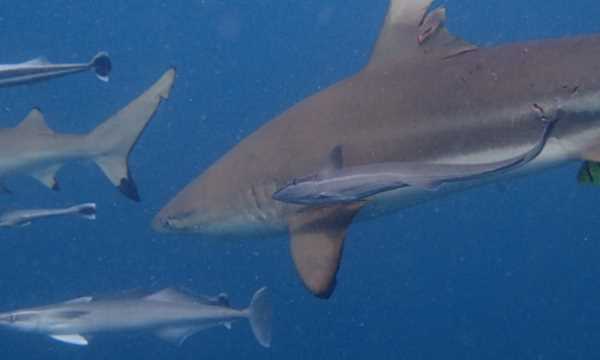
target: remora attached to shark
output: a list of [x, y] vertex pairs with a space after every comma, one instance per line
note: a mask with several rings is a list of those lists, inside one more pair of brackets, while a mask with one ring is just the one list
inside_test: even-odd
[[65, 208], [43, 209], [25, 209], [8, 211], [0, 214], [0, 227], [9, 227], [26, 226], [39, 219], [62, 216], [78, 216], [88, 220], [96, 220], [96, 203], [85, 203]]
[[538, 142], [532, 149], [521, 155], [505, 160], [479, 164], [443, 164], [420, 162], [393, 162], [377, 163], [352, 167], [344, 167], [342, 146], [336, 146], [332, 151], [325, 167], [317, 173], [293, 180], [273, 195], [274, 200], [303, 205], [330, 205], [363, 201], [375, 195], [405, 187], [410, 186], [433, 191], [447, 183], [483, 180], [486, 177], [517, 169], [533, 160], [542, 152], [557, 119], [551, 119], [546, 122], [543, 133]]
[[[273, 193], [294, 178], [317, 172], [328, 153], [337, 145], [344, 145], [344, 163], [349, 167], [388, 162], [442, 163], [449, 164], [485, 163], [509, 158], [526, 152], [539, 139], [540, 117], [560, 119], [542, 153], [525, 167], [486, 180], [531, 172], [575, 160], [600, 161], [600, 35], [511, 44], [490, 48], [478, 48], [452, 35], [444, 26], [445, 10], [441, 8], [428, 12], [432, 0], [391, 0], [384, 24], [368, 65], [360, 72], [297, 104], [249, 136], [183, 190], [160, 211], [153, 223], [155, 229], [166, 232], [184, 232], [245, 237], [252, 235], [271, 236], [290, 233], [292, 257], [305, 286], [317, 296], [328, 297], [333, 290], [346, 234], [352, 221], [380, 216], [478, 183], [456, 183], [435, 192], [409, 187], [382, 193], [365, 202], [315, 208], [281, 203], [272, 199]], [[583, 170], [590, 169], [579, 178], [585, 181], [594, 181], [597, 167], [587, 165]]]
[[271, 304], [268, 289], [262, 288], [255, 293], [248, 308], [240, 310], [231, 307], [226, 295], [222, 294], [217, 297], [192, 297], [171, 289], [166, 289], [142, 298], [115, 300], [95, 300], [91, 297], [82, 297], [62, 303], [0, 314], [0, 325], [17, 330], [45, 334], [58, 341], [81, 346], [88, 345], [89, 341], [87, 337], [96, 333], [127, 331], [154, 331], [159, 338], [180, 345], [190, 336], [200, 331], [220, 325], [230, 328], [232, 322], [242, 319], [248, 319], [257, 341], [264, 347], [269, 347], [271, 343]]
[[93, 70], [98, 78], [103, 81], [108, 81], [112, 66], [111, 60], [106, 52], [99, 52], [89, 63], [61, 64], [53, 64], [43, 57], [16, 64], [0, 64], [0, 87], [20, 85], [43, 81], [68, 75]]
[[[58, 170], [67, 162], [79, 160], [90, 160], [95, 161], [112, 183], [125, 195], [131, 199], [139, 201], [138, 191], [130, 175], [127, 162], [130, 152], [156, 111], [162, 100], [168, 98], [175, 78], [175, 69], [170, 69], [150, 88], [87, 135], [57, 134], [47, 127], [41, 112], [35, 108], [16, 128], [0, 129], [0, 180], [15, 175], [23, 174], [32, 176], [48, 187], [55, 190], [59, 188], [55, 176]], [[0, 189], [7, 190], [0, 182]]]

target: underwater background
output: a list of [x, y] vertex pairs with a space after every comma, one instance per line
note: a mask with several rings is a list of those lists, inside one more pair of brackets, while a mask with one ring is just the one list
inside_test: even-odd
[[[577, 164], [459, 194], [405, 210], [395, 215], [351, 226], [335, 295], [327, 302], [309, 296], [297, 278], [288, 251], [287, 238], [222, 240], [196, 236], [159, 235], [150, 230], [150, 220], [169, 198], [253, 130], [299, 100], [355, 72], [366, 64], [387, 8], [388, 0], [228, 0], [30, 1], [4, 0], [0, 5], [1, 63], [15, 63], [42, 55], [55, 62], [85, 62], [101, 49], [109, 52], [115, 67], [109, 84], [98, 82], [88, 73], [33, 85], [0, 89], [0, 127], [16, 126], [34, 105], [42, 108], [49, 126], [59, 132], [87, 132], [150, 86], [171, 65], [179, 69], [174, 90], [145, 132], [130, 158], [130, 167], [141, 192], [142, 204], [131, 203], [114, 189], [92, 162], [65, 166], [58, 175], [62, 190], [55, 194], [26, 176], [6, 181], [14, 195], [2, 196], [0, 209], [64, 206], [87, 201], [98, 202], [98, 220], [91, 222], [69, 218], [41, 222], [25, 228], [3, 230], [0, 236], [0, 311], [59, 302], [84, 295], [111, 294], [130, 289], [157, 289], [173, 286], [201, 294], [229, 293], [234, 307], [245, 307], [254, 291], [265, 284], [274, 292], [273, 348], [264, 350], [254, 340], [247, 322], [236, 323], [231, 331], [219, 327], [193, 336], [180, 348], [145, 333], [96, 335], [85, 349], [60, 343], [44, 336], [0, 330], [0, 359], [367, 359], [587, 359], [600, 358], [600, 190], [576, 185]], [[600, 32], [600, 3], [592, 0], [446, 0], [449, 30], [478, 45], [489, 46], [523, 40]]]

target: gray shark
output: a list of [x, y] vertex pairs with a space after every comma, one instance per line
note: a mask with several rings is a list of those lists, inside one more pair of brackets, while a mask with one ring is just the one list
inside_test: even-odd
[[89, 335], [107, 332], [134, 331], [151, 331], [164, 340], [180, 345], [190, 336], [202, 330], [221, 325], [230, 328], [232, 322], [242, 319], [248, 319], [258, 342], [265, 347], [269, 347], [271, 343], [271, 304], [269, 294], [265, 287], [255, 293], [248, 308], [241, 310], [231, 308], [225, 295], [214, 298], [204, 297], [195, 298], [171, 289], [166, 289], [142, 298], [117, 300], [95, 300], [91, 297], [82, 297], [58, 304], [4, 313], [0, 314], [0, 325], [17, 330], [48, 335], [54, 339], [65, 343], [82, 346], [89, 345]]
[[[148, 123], [152, 118], [162, 100], [168, 97], [175, 78], [175, 69], [170, 69], [149, 89], [99, 126], [89, 134], [83, 135], [59, 134], [52, 131], [46, 124], [42, 114], [38, 109], [33, 109], [26, 118], [16, 128], [0, 129], [0, 180], [15, 175], [31, 175], [47, 187], [55, 190], [59, 189], [55, 174], [65, 163], [80, 160], [94, 160], [109, 179], [123, 194], [131, 199], [139, 201], [138, 190], [130, 175], [127, 162], [130, 152]], [[0, 183], [0, 188], [7, 190]]]
[[96, 220], [96, 203], [85, 203], [83, 204], [77, 205], [65, 208], [49, 209], [28, 209], [8, 211], [0, 214], [0, 227], [10, 227], [25, 226], [29, 225], [34, 221], [45, 218], [63, 216], [70, 216], [75, 215], [88, 220]]
[[63, 64], [53, 64], [44, 58], [38, 58], [21, 63], [15, 64], [0, 64], [0, 87], [9, 86], [13, 86], [38, 82], [86, 71], [93, 70], [98, 78], [105, 82], [109, 80], [109, 75], [112, 69], [111, 60], [106, 52], [99, 52], [89, 63]]
[[288, 184], [273, 194], [274, 200], [303, 205], [330, 205], [362, 201], [377, 194], [409, 186], [435, 191], [446, 183], [472, 181], [518, 168], [525, 165], [534, 159], [541, 153], [554, 126], [556, 118], [546, 122], [543, 133], [538, 142], [532, 149], [521, 155], [505, 160], [481, 164], [445, 164], [414, 162], [388, 162], [371, 164], [352, 167], [343, 167], [343, 147], [337, 146], [332, 150], [325, 168], [317, 173], [291, 180]]
[[[445, 8], [429, 10], [432, 0], [391, 0], [384, 24], [368, 64], [359, 72], [300, 102], [254, 132], [188, 185], [157, 214], [152, 225], [157, 231], [195, 233], [236, 237], [290, 235], [292, 257], [305, 286], [317, 296], [327, 298], [333, 291], [347, 231], [353, 221], [369, 219], [480, 184], [525, 174], [573, 161], [600, 162], [600, 36], [595, 35], [511, 44], [488, 48], [479, 48], [451, 34], [444, 26]], [[478, 164], [498, 161], [522, 154], [539, 140], [540, 117], [560, 119], [542, 153], [525, 166], [477, 181], [452, 183], [435, 192], [413, 187], [407, 187], [381, 193], [364, 202], [317, 207], [288, 204], [274, 200], [271, 196], [291, 179], [318, 172], [325, 157], [336, 145], [343, 144], [345, 165], [350, 167], [389, 162], [456, 164]]]

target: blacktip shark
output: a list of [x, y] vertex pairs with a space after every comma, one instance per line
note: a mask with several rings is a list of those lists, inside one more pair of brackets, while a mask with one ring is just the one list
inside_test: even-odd
[[46, 58], [41, 57], [17, 64], [0, 64], [0, 87], [20, 85], [43, 81], [68, 75], [93, 70], [98, 78], [103, 81], [108, 81], [112, 66], [110, 58], [106, 52], [99, 52], [92, 60], [87, 63], [61, 64], [52, 64]]
[[232, 308], [225, 293], [215, 297], [193, 297], [170, 288], [168, 288], [145, 297], [134, 299], [108, 300], [96, 300], [92, 297], [83, 297], [57, 304], [5, 313], [0, 314], [0, 326], [22, 331], [48, 335], [55, 340], [74, 345], [85, 346], [89, 344], [89, 337], [97, 333], [131, 331], [152, 331], [160, 338], [178, 345], [183, 344], [186, 339], [198, 332], [217, 326], [224, 326], [230, 330], [232, 322], [242, 319], [248, 319], [257, 341], [264, 347], [271, 347], [271, 302], [268, 290], [264, 288], [259, 289], [254, 295], [248, 308], [240, 310]]
[[321, 206], [362, 201], [380, 193], [410, 186], [433, 191], [437, 190], [446, 183], [470, 181], [481, 179], [487, 176], [496, 175], [525, 165], [537, 157], [542, 151], [557, 119], [552, 119], [545, 122], [544, 130], [537, 144], [524, 154], [505, 160], [479, 164], [445, 164], [414, 162], [388, 162], [348, 167], [343, 167], [343, 147], [339, 145], [333, 149], [324, 168], [317, 173], [295, 179], [272, 195], [275, 200], [296, 204]]
[[[59, 187], [55, 175], [65, 163], [80, 160], [91, 160], [95, 162], [114, 185], [127, 197], [136, 201], [140, 200], [137, 188], [130, 175], [128, 167], [128, 156], [143, 131], [156, 112], [162, 100], [168, 98], [175, 78], [175, 69], [170, 69], [153, 85], [140, 96], [88, 134], [80, 135], [55, 133], [47, 126], [40, 109], [33, 109], [25, 119], [15, 128], [0, 129], [0, 181], [14, 175], [30, 175], [49, 188], [57, 191]], [[0, 188], [7, 192], [6, 187], [0, 184]]]
[[[185, 188], [158, 213], [152, 227], [161, 232], [182, 232], [235, 237], [290, 235], [292, 257], [305, 286], [315, 295], [326, 299], [332, 294], [347, 232], [353, 221], [369, 219], [479, 184], [548, 168], [572, 161], [600, 162], [600, 36], [594, 35], [511, 44], [488, 48], [479, 48], [451, 34], [444, 26], [446, 12], [443, 7], [430, 10], [432, 0], [391, 0], [386, 18], [368, 64], [359, 72], [300, 102], [246, 138]], [[522, 154], [539, 140], [540, 118], [560, 119], [542, 153], [526, 166], [476, 182], [448, 184], [438, 191], [407, 187], [379, 194], [365, 202], [318, 207], [281, 203], [271, 196], [291, 179], [317, 172], [326, 156], [336, 145], [344, 144], [344, 163], [349, 167], [388, 162], [463, 164], [489, 163]], [[592, 171], [579, 177], [584, 181], [600, 183], [597, 168], [588, 166]]]
[[0, 227], [9, 227], [28, 226], [34, 221], [46, 218], [64, 216], [78, 216], [88, 220], [96, 220], [96, 203], [85, 203], [65, 208], [43, 209], [25, 209], [8, 211], [0, 214]]

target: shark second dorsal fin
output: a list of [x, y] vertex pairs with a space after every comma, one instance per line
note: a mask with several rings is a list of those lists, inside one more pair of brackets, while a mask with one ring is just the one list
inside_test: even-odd
[[328, 298], [334, 290], [336, 277], [342, 255], [343, 245], [347, 230], [355, 216], [362, 207], [362, 202], [349, 205], [311, 209], [292, 215], [288, 221], [291, 240], [291, 253], [299, 275], [307, 289], [319, 298]]
[[444, 26], [446, 12], [444, 6], [427, 13], [433, 0], [390, 0], [388, 11], [378, 40], [372, 54], [369, 67], [378, 66], [382, 64], [412, 61], [424, 56], [435, 56], [439, 58], [446, 58], [472, 50], [476, 47], [450, 34]]
[[42, 113], [38, 108], [33, 108], [27, 116], [17, 127], [17, 129], [27, 132], [38, 133], [46, 133], [50, 134], [54, 132], [47, 126]]

